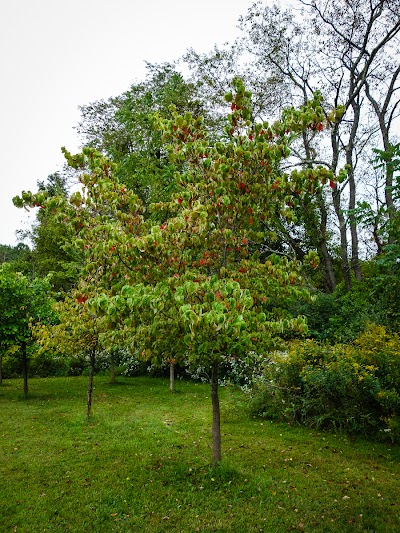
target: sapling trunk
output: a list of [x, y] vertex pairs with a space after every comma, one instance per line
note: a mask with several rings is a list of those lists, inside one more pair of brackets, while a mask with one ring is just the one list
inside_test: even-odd
[[111, 376], [111, 383], [115, 384], [115, 357], [113, 352], [111, 352], [110, 358]]
[[174, 388], [175, 372], [174, 363], [171, 362], [170, 365], [170, 391], [173, 392], [174, 392]]
[[87, 419], [89, 419], [91, 415], [92, 398], [93, 386], [94, 369], [95, 365], [95, 351], [93, 350], [89, 355], [90, 359], [89, 380], [88, 379], [87, 401]]
[[212, 410], [213, 414], [212, 421], [212, 463], [215, 467], [221, 460], [221, 441], [220, 418], [220, 409], [218, 391], [218, 383], [219, 365], [217, 361], [212, 362], [211, 377], [211, 390]]
[[2, 354], [0, 354], [0, 386], [2, 383], [2, 373], [3, 375], [2, 368]]
[[23, 381], [23, 387], [24, 397], [27, 398], [28, 394], [28, 372], [27, 351], [27, 344], [26, 342], [22, 342], [21, 346], [22, 354], [22, 359]]

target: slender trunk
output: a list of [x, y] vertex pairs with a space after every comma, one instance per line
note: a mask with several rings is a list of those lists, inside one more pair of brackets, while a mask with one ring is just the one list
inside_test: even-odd
[[310, 239], [318, 249], [318, 255], [321, 261], [324, 276], [325, 288], [327, 292], [334, 292], [336, 285], [336, 278], [334, 270], [332, 258], [328, 248], [327, 237], [327, 226], [328, 216], [325, 198], [320, 191], [315, 194], [317, 200], [315, 204], [306, 200], [301, 203], [304, 219], [304, 227]]
[[356, 193], [355, 170], [355, 148], [356, 136], [360, 119], [360, 108], [361, 104], [358, 96], [357, 98], [353, 100], [351, 106], [353, 110], [353, 121], [346, 149], [346, 163], [349, 169], [348, 177], [349, 189], [349, 223], [351, 239], [351, 264], [355, 277], [358, 281], [362, 281], [362, 276], [359, 261], [359, 248], [357, 224], [354, 213], [356, 205]]
[[351, 263], [352, 267], [355, 277], [358, 281], [362, 281], [362, 275], [359, 260], [359, 245], [358, 238], [357, 225], [354, 214], [354, 210], [356, 205], [356, 189], [355, 184], [354, 175], [352, 171], [350, 171], [350, 176], [349, 183], [350, 187], [349, 208], [350, 213], [349, 218], [349, 222], [351, 238], [352, 250], [351, 259]]
[[328, 292], [334, 292], [336, 285], [336, 279], [333, 265], [333, 261], [328, 249], [326, 236], [327, 234], [327, 230], [328, 214], [324, 196], [319, 191], [318, 196], [318, 203], [320, 214], [320, 220], [318, 232], [318, 247], [323, 260], [324, 272], [325, 286]]
[[[388, 216], [389, 214], [389, 219], [392, 223], [394, 217], [396, 213], [396, 209], [394, 204], [393, 195], [394, 167], [390, 162], [386, 162], [385, 167], [385, 200]], [[389, 135], [389, 131], [386, 125], [384, 120], [384, 116], [379, 116], [379, 120], [382, 137], [384, 151], [389, 152], [390, 148]], [[393, 236], [389, 234], [389, 244], [394, 243]]]
[[[350, 267], [348, 259], [348, 247], [346, 222], [341, 205], [341, 191], [336, 184], [332, 193], [332, 199], [335, 212], [339, 224], [340, 244], [341, 266], [347, 292], [351, 289], [351, 282]], [[334, 124], [331, 131], [332, 161], [332, 170], [336, 175], [339, 159], [340, 136], [339, 131], [340, 121]], [[339, 90], [338, 88], [335, 100], [335, 105], [337, 106], [339, 102]]]
[[373, 233], [374, 242], [375, 242], [377, 249], [377, 255], [381, 255], [383, 253], [383, 249], [384, 249], [382, 241], [380, 237], [378, 228], [376, 224], [374, 224]]
[[[383, 148], [387, 153], [390, 149], [389, 132], [391, 128], [395, 113], [396, 108], [399, 102], [394, 103], [390, 110], [390, 104], [392, 97], [395, 93], [396, 89], [395, 85], [400, 72], [400, 64], [393, 73], [391, 79], [386, 96], [383, 102], [380, 102], [373, 97], [368, 83], [365, 84], [366, 94], [372, 105], [378, 118], [382, 138]], [[396, 214], [396, 209], [392, 193], [393, 189], [394, 171], [393, 166], [388, 162], [385, 163], [385, 202], [390, 222], [393, 222]], [[389, 227], [388, 243], [393, 244], [396, 240], [393, 234], [391, 223]], [[374, 234], [375, 241], [376, 239]]]
[[351, 290], [351, 282], [350, 267], [348, 259], [348, 254], [347, 231], [345, 218], [341, 208], [340, 201], [340, 193], [336, 185], [332, 196], [335, 212], [339, 223], [340, 237], [340, 244], [341, 258], [343, 277], [344, 275], [345, 286], [347, 291]]
[[174, 363], [171, 362], [170, 365], [170, 391], [173, 392], [174, 392], [174, 388], [175, 372]]
[[115, 384], [115, 361], [114, 352], [111, 352], [110, 359], [111, 380], [111, 383]]
[[336, 285], [336, 279], [334, 270], [333, 266], [333, 262], [328, 250], [326, 240], [320, 242], [318, 247], [323, 260], [323, 271], [325, 283], [325, 287], [327, 291], [331, 293], [335, 291]]
[[0, 354], [0, 386], [2, 383], [2, 379], [3, 375], [2, 368], [2, 354]]
[[390, 223], [388, 233], [388, 244], [392, 244], [396, 243], [396, 238], [394, 234], [393, 228], [393, 224], [395, 220], [397, 212], [393, 199], [392, 191], [393, 189], [394, 174], [393, 165], [386, 163], [385, 168], [386, 177], [385, 194], [385, 199]]
[[23, 385], [24, 397], [27, 398], [28, 394], [28, 372], [27, 351], [27, 344], [26, 342], [22, 342], [21, 346], [22, 354], [22, 359], [23, 381]]
[[[393, 233], [393, 223], [395, 219], [396, 215], [396, 208], [394, 203], [392, 191], [393, 191], [394, 172], [393, 165], [386, 163], [385, 168], [385, 200], [390, 223], [389, 228], [388, 243], [393, 244], [397, 241]], [[385, 145], [385, 150], [389, 150], [389, 145], [387, 149]]]
[[221, 441], [220, 418], [220, 409], [218, 391], [218, 377], [219, 365], [217, 361], [214, 361], [212, 365], [211, 380], [211, 395], [213, 416], [212, 421], [212, 463], [215, 467], [221, 460]]
[[90, 365], [89, 376], [87, 394], [87, 419], [89, 419], [91, 415], [92, 398], [93, 386], [94, 369], [95, 365], [95, 350], [94, 350], [89, 353], [90, 359]]

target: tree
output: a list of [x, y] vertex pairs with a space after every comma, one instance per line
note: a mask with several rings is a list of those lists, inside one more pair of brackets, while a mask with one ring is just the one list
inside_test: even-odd
[[0, 264], [12, 262], [20, 264], [18, 263], [25, 261], [27, 256], [28, 256], [30, 251], [28, 246], [22, 243], [20, 243], [15, 246], [5, 245], [0, 245]]
[[[397, 1], [380, 0], [348, 2], [344, 0], [307, 2], [300, 0], [299, 4], [304, 7], [303, 17], [295, 19], [291, 13], [254, 4], [242, 21], [246, 51], [258, 59], [258, 68], [273, 78], [274, 72], [281, 88], [283, 82], [290, 87], [292, 98], [299, 103], [306, 102], [316, 89], [321, 90], [327, 103], [326, 114], [329, 118], [330, 107], [342, 106], [343, 112], [336, 120], [329, 132], [330, 151], [326, 144], [318, 145], [304, 137], [301, 158], [305, 164], [321, 161], [336, 173], [340, 165], [347, 165], [347, 177], [341, 184], [335, 183], [332, 193], [332, 201], [340, 235], [340, 250], [343, 274], [347, 288], [351, 288], [350, 263], [356, 279], [361, 279], [359, 259], [359, 237], [354, 210], [362, 195], [357, 187], [357, 182], [366, 172], [362, 162], [362, 156], [370, 142], [374, 143], [375, 125], [370, 126], [368, 122], [369, 109], [364, 94], [368, 97], [379, 121], [383, 140], [393, 126], [394, 115], [397, 105], [395, 95], [398, 72], [398, 60], [395, 53], [400, 27], [399, 6]], [[321, 205], [320, 223], [326, 220], [323, 211], [328, 212], [329, 205], [324, 201]], [[351, 259], [349, 259], [348, 228], [351, 240]], [[325, 253], [320, 253], [322, 262], [330, 257]], [[333, 273], [330, 265], [326, 263], [326, 271]], [[320, 235], [325, 234], [322, 223]], [[392, 180], [387, 174], [387, 182]]]
[[73, 239], [73, 232], [54, 216], [54, 214], [44, 208], [45, 199], [51, 197], [61, 197], [68, 198], [68, 171], [62, 173], [57, 172], [48, 176], [46, 182], [38, 181], [38, 191], [34, 201], [30, 201], [30, 193], [24, 191], [21, 198], [13, 198], [14, 205], [20, 207], [28, 205], [32, 207], [39, 207], [34, 225], [31, 230], [23, 233], [22, 238], [31, 240], [33, 248], [29, 256], [29, 274], [33, 277], [44, 277], [50, 275], [53, 288], [59, 297], [63, 292], [67, 292], [77, 281], [82, 260], [80, 255], [71, 243]]
[[147, 64], [148, 74], [145, 81], [134, 84], [123, 94], [105, 101], [101, 100], [80, 108], [82, 118], [77, 128], [82, 137], [85, 146], [94, 148], [112, 159], [118, 166], [117, 172], [120, 181], [133, 190], [146, 205], [162, 198], [169, 198], [175, 185], [173, 175], [176, 168], [169, 162], [161, 135], [155, 124], [154, 116], [156, 112], [165, 117], [170, 117], [172, 108], [183, 114], [188, 110], [196, 115], [203, 113], [203, 106], [197, 96], [195, 85], [185, 81], [182, 75], [170, 63], [159, 65]]
[[245, 359], [253, 351], [263, 353], [276, 346], [280, 335], [287, 330], [306, 331], [303, 318], [292, 318], [285, 309], [292, 299], [307, 298], [309, 293], [301, 288], [300, 263], [273, 255], [260, 262], [260, 248], [266, 235], [265, 226], [272, 225], [277, 212], [289, 219], [293, 214], [292, 208], [297, 199], [295, 192], [319, 187], [331, 177], [326, 169], [318, 168], [312, 180], [301, 170], [285, 175], [274, 172], [275, 163], [288, 156], [291, 134], [321, 121], [318, 98], [299, 112], [290, 109], [281, 121], [272, 125], [253, 124], [250, 120], [249, 94], [240, 80], [235, 80], [236, 95], [228, 95], [232, 110], [224, 141], [209, 143], [200, 119], [187, 114], [183, 117], [176, 114], [174, 120], [162, 122], [166, 137], [171, 143], [171, 160], [186, 163], [187, 171], [178, 177], [179, 190], [171, 202], [155, 204], [151, 209], [168, 214], [175, 210], [175, 216], [166, 218], [164, 223], [140, 234], [134, 239], [119, 232], [117, 246], [131, 270], [130, 279], [115, 296], [100, 295], [89, 303], [96, 312], [104, 311], [113, 317], [118, 314], [124, 329], [134, 334], [133, 342], [140, 342], [146, 337], [156, 351], [166, 342], [174, 343], [175, 352], [181, 355], [185, 352], [191, 365], [201, 365], [209, 368], [213, 414], [213, 464], [221, 460], [220, 414], [218, 392], [218, 374], [221, 357], [226, 354]]
[[88, 298], [86, 285], [83, 283], [78, 287], [72, 290], [66, 295], [63, 301], [57, 302], [54, 306], [59, 322], [53, 325], [45, 324], [38, 325], [34, 330], [35, 337], [45, 350], [53, 349], [58, 353], [73, 356], [84, 354], [89, 359], [89, 372], [87, 394], [87, 419], [91, 417], [92, 407], [93, 384], [96, 356], [102, 348], [102, 341], [105, 331], [102, 326], [104, 321], [91, 311], [86, 304]]
[[17, 347], [21, 354], [24, 385], [23, 390], [26, 398], [28, 394], [28, 351], [35, 344], [32, 335], [32, 326], [38, 322], [45, 323], [55, 319], [51, 309], [50, 287], [48, 281], [37, 279], [30, 281], [23, 274], [14, 272], [6, 264], [0, 266], [0, 346], [2, 350], [13, 346]]
[[[300, 110], [290, 109], [274, 125], [252, 121], [250, 95], [240, 79], [234, 81], [235, 93], [226, 95], [232, 109], [226, 127], [217, 141], [210, 140], [201, 118], [188, 113], [182, 116], [175, 112], [171, 121], [160, 119], [173, 164], [181, 165], [182, 172], [176, 174], [176, 191], [170, 202], [160, 202], [149, 206], [156, 219], [143, 217], [143, 207], [137, 196], [118, 182], [116, 165], [91, 148], [73, 156], [65, 151], [69, 164], [82, 171], [80, 178], [83, 190], [72, 195], [68, 203], [62, 198], [48, 199], [46, 209], [59, 211], [59, 217], [75, 229], [86, 258], [84, 270], [88, 310], [97, 316], [104, 315], [109, 329], [118, 341], [125, 339], [146, 358], [171, 354], [172, 345], [177, 358], [187, 357], [190, 365], [207, 367], [209, 371], [213, 414], [213, 464], [221, 460], [221, 441], [218, 384], [219, 365], [223, 355], [247, 359], [252, 352], [262, 354], [279, 345], [281, 337], [291, 331], [300, 334], [307, 330], [303, 317], [292, 317], [287, 309], [291, 301], [308, 298], [309, 294], [302, 286], [301, 263], [273, 254], [260, 255], [265, 239], [273, 239], [277, 216], [291, 220], [303, 194], [318, 190], [333, 178], [333, 174], [323, 167], [316, 167], [312, 175], [303, 169], [295, 169], [289, 174], [281, 172], [279, 163], [290, 155], [290, 143], [306, 128], [313, 129], [324, 120], [319, 94]], [[311, 253], [309, 260], [316, 267], [318, 255]]]

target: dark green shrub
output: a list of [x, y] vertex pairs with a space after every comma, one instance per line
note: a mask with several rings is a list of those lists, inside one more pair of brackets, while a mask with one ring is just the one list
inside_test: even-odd
[[65, 376], [69, 375], [70, 362], [68, 357], [51, 354], [49, 352], [40, 351], [31, 358], [29, 372], [31, 376], [39, 377], [60, 376]]
[[352, 342], [364, 331], [370, 321], [380, 324], [386, 324], [387, 316], [387, 310], [379, 297], [379, 292], [374, 289], [373, 281], [359, 282], [354, 281], [352, 291], [346, 291], [343, 285], [339, 285], [335, 293], [330, 294], [322, 293], [317, 294], [314, 302], [298, 304], [294, 312], [306, 315], [309, 328], [309, 336], [320, 342], [327, 342], [331, 344]]

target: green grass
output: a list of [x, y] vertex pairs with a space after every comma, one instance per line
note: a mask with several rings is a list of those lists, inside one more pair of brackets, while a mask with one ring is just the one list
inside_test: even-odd
[[211, 454], [210, 430], [211, 410], [208, 385], [177, 382], [177, 393], [170, 394], [167, 380], [147, 378], [120, 378], [114, 386], [104, 377], [95, 377], [92, 421], [85, 421], [86, 377], [31, 379], [29, 399], [23, 400], [20, 380], [6, 380], [0, 388], [0, 532], [165, 532], [275, 532], [298, 531], [321, 532], [400, 532], [400, 449], [363, 441], [349, 441], [347, 437], [248, 419], [242, 406], [240, 393], [221, 389], [223, 461], [217, 470], [210, 468]]

